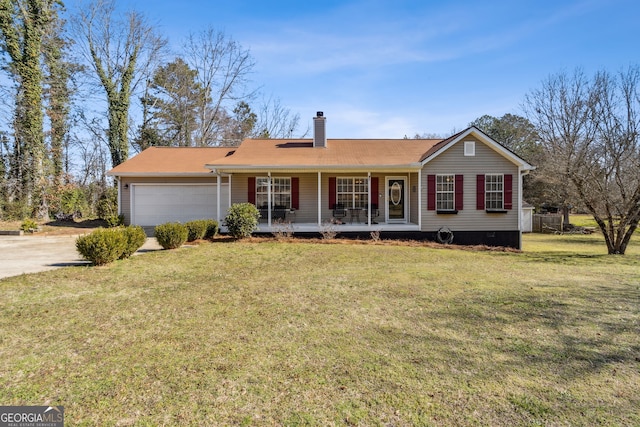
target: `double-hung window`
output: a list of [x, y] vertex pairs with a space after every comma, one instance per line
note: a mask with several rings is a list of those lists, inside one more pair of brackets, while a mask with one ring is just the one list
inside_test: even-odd
[[357, 178], [336, 178], [336, 203], [343, 205], [346, 209], [353, 208], [366, 208], [368, 199], [368, 178]]
[[503, 202], [504, 198], [504, 191], [503, 174], [485, 174], [485, 210], [503, 210], [504, 208]]
[[441, 211], [455, 211], [455, 175], [436, 175], [436, 210]]
[[[287, 177], [271, 177], [271, 207], [281, 207], [285, 209], [291, 209], [291, 178]], [[268, 206], [269, 188], [269, 177], [256, 177], [256, 205], [260, 208], [265, 208]]]

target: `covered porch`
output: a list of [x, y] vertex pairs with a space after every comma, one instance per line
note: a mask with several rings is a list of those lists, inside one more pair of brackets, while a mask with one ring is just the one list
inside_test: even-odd
[[[256, 206], [260, 213], [259, 233], [269, 233], [283, 228], [285, 224], [294, 232], [307, 233], [321, 232], [330, 225], [340, 232], [403, 231], [419, 231], [421, 227], [419, 209], [421, 202], [421, 173], [420, 169], [398, 168], [390, 170], [373, 170], [341, 169], [310, 172], [306, 170], [254, 170], [231, 173], [226, 171], [230, 187], [229, 204], [250, 202]], [[222, 220], [227, 213], [221, 209], [217, 216]]]

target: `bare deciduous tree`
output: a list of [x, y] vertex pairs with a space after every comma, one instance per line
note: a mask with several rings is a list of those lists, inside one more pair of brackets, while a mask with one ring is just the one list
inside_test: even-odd
[[[282, 105], [279, 98], [270, 97], [263, 100], [258, 111], [258, 119], [254, 129], [254, 136], [264, 138], [291, 138], [294, 134], [298, 132], [298, 127], [300, 122], [300, 118], [299, 114], [292, 114], [290, 110]], [[297, 136], [301, 138], [305, 137], [309, 130], [309, 128]]]
[[205, 89], [205, 95], [201, 100], [201, 105], [198, 109], [198, 128], [195, 133], [194, 140], [196, 146], [221, 145], [224, 133], [224, 119], [239, 101], [248, 100], [254, 93], [247, 90], [249, 76], [255, 64], [250, 52], [221, 32], [210, 28], [200, 33], [190, 35], [183, 49], [183, 54], [188, 65], [197, 71], [198, 83]]
[[49, 0], [1, 0], [0, 5], [0, 39], [2, 50], [7, 56], [7, 63], [11, 78], [16, 81], [15, 110], [13, 128], [15, 140], [13, 156], [19, 162], [13, 164], [10, 171], [15, 181], [14, 192], [15, 198], [32, 212], [36, 218], [44, 219], [49, 217], [46, 194], [48, 184], [45, 166], [47, 159], [44, 135], [43, 97], [43, 73], [41, 64], [43, 48], [43, 38], [60, 4]]
[[536, 170], [532, 171], [523, 178], [523, 199], [537, 206], [547, 203], [562, 206], [565, 214], [565, 223], [569, 222], [566, 200], [566, 185], [558, 185], [552, 180], [546, 179], [554, 174], [544, 174], [544, 154], [536, 128], [527, 118], [517, 115], [507, 113], [501, 117], [495, 117], [488, 115], [484, 115], [471, 122], [469, 126], [477, 127], [501, 144], [536, 167]]
[[614, 75], [602, 70], [589, 80], [580, 69], [570, 75], [563, 73], [551, 76], [542, 83], [542, 87], [531, 92], [525, 99], [525, 110], [536, 126], [546, 151], [546, 162], [549, 171], [573, 187], [579, 200], [592, 214], [604, 236], [609, 254], [624, 254], [628, 244], [640, 220], [640, 69], [636, 66]]
[[89, 64], [106, 95], [108, 123], [107, 139], [113, 167], [128, 159], [129, 149], [128, 133], [129, 129], [129, 111], [132, 95], [141, 79], [146, 77], [153, 64], [160, 56], [166, 44], [166, 40], [157, 35], [153, 27], [147, 23], [142, 14], [132, 11], [126, 14], [124, 20], [119, 20], [115, 12], [115, 0], [96, 0], [81, 10], [79, 14], [73, 21], [73, 27], [81, 53]]

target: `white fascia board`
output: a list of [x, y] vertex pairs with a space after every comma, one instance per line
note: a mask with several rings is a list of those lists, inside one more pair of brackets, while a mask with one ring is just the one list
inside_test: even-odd
[[107, 176], [124, 177], [145, 177], [143, 178], [152, 177], [159, 177], [163, 178], [168, 177], [210, 177], [215, 176], [212, 172], [190, 173], [164, 172], [142, 173], [131, 172], [119, 173], [115, 173], [107, 172]]
[[217, 173], [251, 172], [258, 171], [297, 171], [306, 173], [311, 172], [350, 171], [369, 171], [373, 172], [380, 171], [416, 171], [422, 168], [422, 163], [413, 163], [405, 165], [326, 165], [320, 166], [316, 165], [312, 166], [288, 165], [242, 165], [226, 166], [207, 165], [208, 168]]

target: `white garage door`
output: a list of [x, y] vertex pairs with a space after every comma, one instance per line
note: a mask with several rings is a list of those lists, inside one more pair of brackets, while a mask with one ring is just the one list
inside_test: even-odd
[[[168, 222], [185, 222], [197, 219], [216, 219], [217, 213], [217, 184], [196, 185], [178, 184], [137, 184], [132, 186], [131, 201], [132, 213], [132, 224], [146, 226], [153, 226]], [[221, 184], [221, 217], [226, 216], [229, 202], [228, 184]]]

